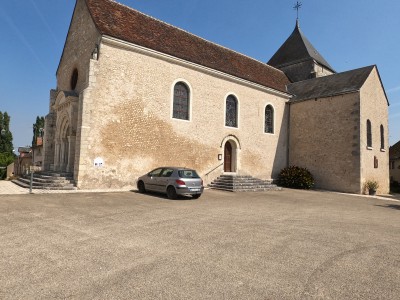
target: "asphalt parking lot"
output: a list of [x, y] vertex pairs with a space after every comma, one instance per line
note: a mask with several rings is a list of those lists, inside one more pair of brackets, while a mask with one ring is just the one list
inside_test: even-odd
[[109, 193], [93, 193], [0, 195], [0, 299], [257, 299], [400, 299], [400, 202], [324, 192], [286, 190], [279, 192], [253, 193], [230, 193], [207, 190], [200, 199], [169, 200], [162, 196], [140, 194], [133, 192]]

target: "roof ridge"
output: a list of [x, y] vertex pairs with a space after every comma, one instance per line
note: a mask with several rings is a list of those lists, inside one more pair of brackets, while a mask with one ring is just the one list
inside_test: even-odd
[[156, 18], [126, 5], [115, 0], [104, 0], [107, 1], [112, 2], [123, 7], [147, 17], [158, 22], [163, 23], [163, 24], [181, 31], [185, 33], [200, 39], [206, 42], [216, 46], [237, 54], [262, 64], [268, 67], [276, 70], [282, 73], [284, 73], [283, 71], [277, 68], [259, 60], [242, 53], [224, 46], [208, 40], [202, 37], [192, 33], [186, 30], [166, 22], [162, 20]]

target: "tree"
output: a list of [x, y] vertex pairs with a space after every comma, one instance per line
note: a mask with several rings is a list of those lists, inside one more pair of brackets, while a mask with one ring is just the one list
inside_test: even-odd
[[[14, 161], [15, 157], [14, 152], [13, 154], [12, 134], [9, 128], [10, 122], [10, 118], [7, 112], [0, 112], [0, 167], [5, 167]], [[4, 179], [6, 173], [6, 169], [0, 168], [0, 179]]]
[[35, 124], [33, 124], [33, 134], [32, 147], [38, 146], [37, 145], [37, 138], [43, 136], [43, 131], [45, 123], [45, 121], [44, 117], [41, 117], [37, 116]]

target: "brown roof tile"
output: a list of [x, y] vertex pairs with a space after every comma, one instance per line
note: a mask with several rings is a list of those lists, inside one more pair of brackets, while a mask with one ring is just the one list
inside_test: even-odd
[[94, 21], [100, 33], [151, 49], [210, 68], [265, 86], [284, 92], [286, 92], [286, 85], [289, 84], [289, 80], [283, 72], [268, 65], [251, 58], [210, 42], [166, 23], [155, 19], [128, 7], [111, 0], [86, 0], [87, 5]]

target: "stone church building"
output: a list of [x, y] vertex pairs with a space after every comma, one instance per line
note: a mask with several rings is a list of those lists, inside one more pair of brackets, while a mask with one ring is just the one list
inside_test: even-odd
[[276, 179], [281, 169], [289, 165], [296, 165], [308, 168], [314, 176], [317, 188], [356, 193], [362, 193], [365, 180], [374, 179], [379, 181], [381, 194], [389, 191], [388, 124], [388, 101], [376, 66], [370, 66], [338, 74], [310, 43], [296, 23], [294, 31], [268, 62], [264, 63], [208, 41], [111, 0], [77, 0], [64, 48], [57, 71], [57, 88], [50, 93], [49, 113], [46, 117], [44, 149], [44, 169], [73, 173], [77, 188], [121, 188], [135, 185], [137, 177], [159, 166], [184, 166], [197, 169], [207, 184], [224, 173], [243, 174], [265, 179]]

